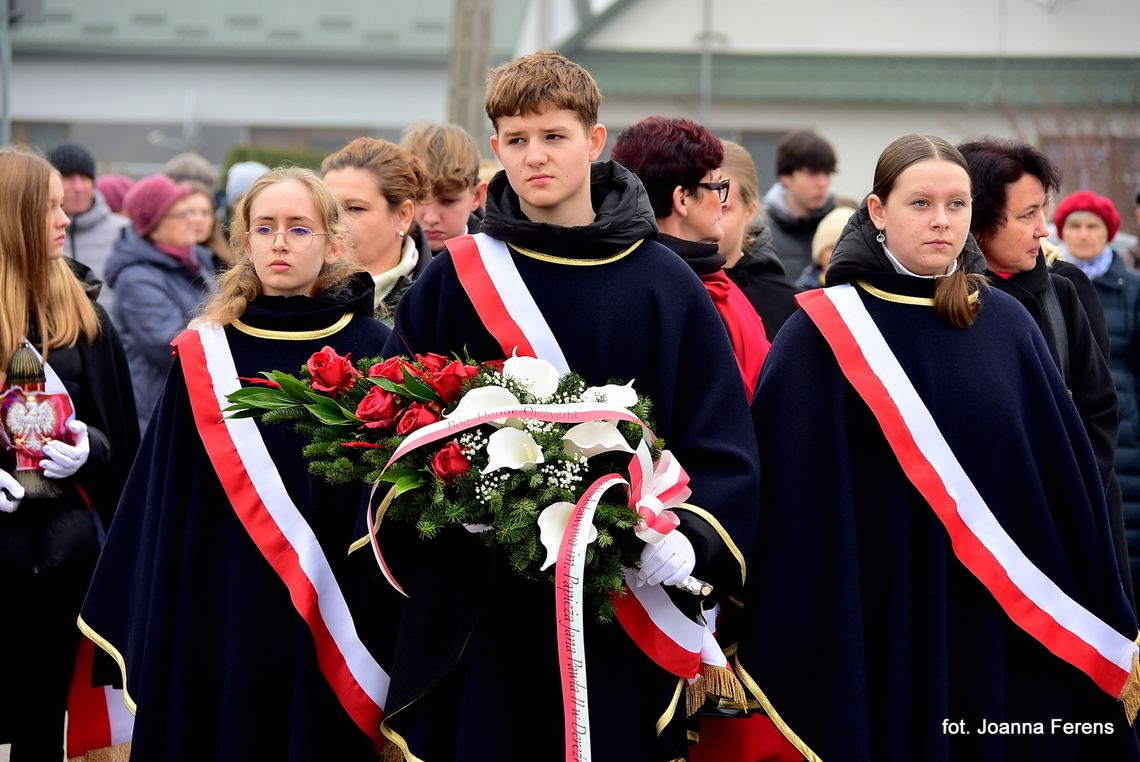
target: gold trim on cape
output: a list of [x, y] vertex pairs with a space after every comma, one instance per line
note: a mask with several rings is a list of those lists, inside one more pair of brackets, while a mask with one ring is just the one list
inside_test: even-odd
[[82, 634], [91, 640], [115, 660], [121, 670], [123, 682], [123, 694], [124, 702], [132, 715], [136, 715], [137, 704], [130, 696], [127, 690], [127, 675], [125, 660], [119, 651], [108, 641], [93, 630], [80, 615], [76, 621]]
[[[888, 292], [873, 286], [864, 280], [858, 278], [855, 283], [869, 294], [885, 301], [915, 306], [926, 306], [933, 307], [935, 303], [934, 298], [901, 295]], [[977, 302], [980, 298], [980, 293], [972, 290], [967, 297], [968, 302], [972, 304]]]
[[673, 719], [686, 682], [685, 678], [678, 678], [678, 683], [672, 698], [666, 708], [663, 714], [660, 716], [655, 725], [656, 734], [659, 736]]
[[687, 503], [681, 503], [677, 509], [690, 511], [709, 523], [718, 534], [729, 550], [739, 563], [741, 574], [741, 584], [743, 585], [746, 579], [747, 570], [745, 558], [727, 531], [709, 511], [698, 506]]
[[510, 248], [527, 257], [541, 261], [557, 264], [575, 266], [596, 266], [609, 264], [617, 261], [625, 257], [639, 247], [646, 239], [640, 239], [631, 246], [609, 257], [598, 259], [577, 259], [553, 256], [511, 244], [507, 244]]
[[247, 325], [239, 319], [235, 319], [231, 324], [238, 331], [257, 338], [300, 341], [325, 338], [342, 330], [354, 318], [354, 312], [345, 314], [332, 325], [325, 328], [306, 331], [286, 331], [263, 329]]
[[777, 712], [751, 676], [743, 667], [737, 655], [734, 661], [737, 676], [746, 688], [754, 695], [769, 718], [786, 739], [804, 756], [807, 762], [822, 762], [821, 758], [816, 754], [795, 734]]
[[915, 306], [922, 306], [933, 307], [935, 302], [933, 298], [929, 297], [920, 297], [895, 294], [888, 292], [871, 285], [863, 279], [857, 279], [856, 284], [863, 290], [875, 297], [885, 301]]

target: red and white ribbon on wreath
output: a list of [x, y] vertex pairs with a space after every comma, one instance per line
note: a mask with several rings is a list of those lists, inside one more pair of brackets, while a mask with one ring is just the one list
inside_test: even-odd
[[629, 505], [641, 516], [641, 521], [635, 528], [636, 535], [646, 543], [657, 543], [681, 523], [675, 513], [669, 509], [679, 505], [690, 497], [689, 477], [674, 456], [667, 450], [662, 452], [655, 464], [644, 438], [637, 448], [629, 467], [630, 475]]
[[851, 284], [802, 293], [797, 300], [830, 345], [845, 376], [873, 412], [903, 470], [946, 527], [954, 554], [993, 596], [1012, 621], [1058, 657], [1077, 667], [1113, 697], [1135, 702], [1137, 644], [1085, 608], [1045, 575], [1025, 554], [1003, 528], [967, 474]]
[[[452, 437], [477, 426], [507, 418], [528, 419], [552, 422], [577, 423], [601, 420], [619, 420], [635, 423], [642, 427], [644, 437], [654, 440], [654, 435], [644, 422], [625, 407], [594, 402], [578, 403], [515, 405], [486, 408], [474, 413], [446, 418], [418, 429], [407, 436], [393, 453], [385, 467], [385, 471], [405, 455], [424, 446]], [[393, 588], [406, 596], [406, 592], [396, 579], [385, 559], [379, 545], [376, 520], [370, 509], [366, 514], [369, 543], [382, 574]]]

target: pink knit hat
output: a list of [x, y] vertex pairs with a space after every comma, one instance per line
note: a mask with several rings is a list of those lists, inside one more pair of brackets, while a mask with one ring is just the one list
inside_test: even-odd
[[173, 205], [192, 192], [188, 185], [179, 185], [164, 175], [152, 175], [136, 183], [125, 195], [123, 205], [124, 210], [132, 222], [135, 230], [139, 235], [145, 237], [156, 228]]
[[95, 182], [98, 190], [105, 200], [112, 211], [117, 213], [122, 212], [125, 194], [133, 185], [133, 180], [123, 175], [101, 175]]
[[1107, 227], [1108, 235], [1108, 240], [1113, 240], [1121, 225], [1121, 218], [1112, 201], [1108, 198], [1087, 190], [1080, 190], [1066, 197], [1057, 207], [1054, 218], [1058, 234], [1062, 231], [1066, 219], [1071, 213], [1081, 211], [1090, 212], [1100, 217]]

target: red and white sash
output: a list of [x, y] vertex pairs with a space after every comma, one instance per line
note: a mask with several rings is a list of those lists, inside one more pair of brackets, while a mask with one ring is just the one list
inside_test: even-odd
[[[563, 374], [570, 369], [557, 340], [521, 277], [505, 244], [484, 234], [451, 239], [446, 243], [462, 285], [485, 326], [498, 341], [506, 356], [528, 355], [547, 360]], [[706, 638], [706, 627], [683, 614], [659, 585], [637, 587], [635, 571], [627, 569], [625, 594], [615, 599], [615, 613], [624, 630], [645, 654], [662, 668], [692, 682], [702, 675], [702, 660], [711, 666], [728, 667], [722, 651], [713, 638]], [[556, 568], [556, 595], [566, 731], [566, 759], [582, 762], [590, 758], [588, 704], [586, 697], [584, 655], [580, 633], [570, 623], [581, 621], [581, 613], [571, 610], [575, 600], [580, 608], [581, 592], [574, 589], [574, 579], [581, 580], [568, 565], [571, 559], [584, 558], [586, 532], [567, 529]], [[570, 522], [579, 528], [604, 490], [590, 490], [580, 499]], [[643, 464], [640, 472], [635, 466], [634, 479], [644, 478], [641, 472], [653, 470]]]
[[80, 639], [75, 672], [68, 694], [66, 753], [68, 758], [80, 757], [91, 751], [128, 743], [132, 739], [134, 717], [127, 705], [123, 690], [107, 685], [93, 686], [91, 681], [95, 654], [95, 645], [93, 641], [85, 637]]
[[506, 244], [485, 234], [479, 234], [454, 237], [446, 242], [460, 280], [484, 325], [499, 343], [508, 358], [515, 354], [545, 359], [564, 375], [570, 370], [558, 342], [518, 272]]
[[289, 495], [253, 419], [224, 418], [221, 410], [229, 404], [225, 396], [241, 387], [224, 330], [213, 323], [183, 332], [173, 343], [180, 358], [198, 431], [211, 461], [234, 510], [258, 548], [288, 588], [293, 604], [313, 633], [320, 669], [352, 720], [379, 746], [383, 743], [379, 729], [390, 678], [360, 640], [351, 613], [327, 559], [313, 531]]
[[946, 527], [956, 557], [981, 581], [1013, 621], [1053, 653], [1087, 674], [1105, 691], [1117, 699], [1135, 693], [1137, 645], [1072, 599], [1030, 561], [999, 523], [964, 470], [851, 284], [802, 293], [796, 298], [833, 350], [843, 373], [874, 414], [905, 473]]

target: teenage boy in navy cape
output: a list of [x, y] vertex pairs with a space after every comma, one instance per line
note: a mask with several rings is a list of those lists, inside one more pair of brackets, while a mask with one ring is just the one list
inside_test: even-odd
[[[492, 72], [486, 110], [496, 130], [490, 144], [505, 168], [491, 180], [483, 233], [507, 244], [510, 258], [572, 369], [592, 385], [621, 378], [652, 399], [656, 430], [691, 477], [692, 504], [676, 511], [682, 523], [667, 548], [646, 550], [639, 573], [644, 581], [669, 583], [691, 574], [714, 585], [717, 594], [730, 594], [741, 586], [748, 547], [742, 542], [755, 534], [759, 469], [749, 412], [727, 334], [697, 277], [675, 254], [653, 240], [658, 232], [646, 193], [634, 174], [614, 162], [594, 163], [605, 145], [606, 129], [596, 121], [601, 94], [589, 73], [557, 53], [529, 55]], [[414, 759], [559, 759], [563, 752], [563, 725], [553, 587], [523, 581], [476, 536], [459, 527], [422, 541], [410, 527], [387, 521], [379, 530], [391, 570], [410, 596], [403, 608], [383, 732]], [[593, 759], [630, 762], [684, 758], [685, 742], [680, 682], [641, 652], [616, 622], [603, 626], [590, 620], [584, 628]], [[442, 252], [401, 302], [385, 355], [432, 352], [468, 354], [479, 361], [503, 357], [504, 348], [489, 331], [456, 273], [455, 242]]]

